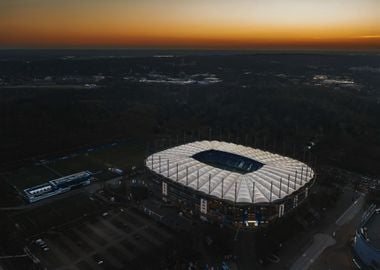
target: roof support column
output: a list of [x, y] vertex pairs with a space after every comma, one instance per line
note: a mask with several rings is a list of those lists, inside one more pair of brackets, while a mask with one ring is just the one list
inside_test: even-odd
[[209, 174], [209, 180], [208, 178], [209, 182], [209, 195], [211, 192], [211, 174]]
[[188, 186], [188, 166], [186, 166], [186, 186]]
[[178, 170], [179, 172], [178, 162], [176, 165], [176, 180], [178, 183]]
[[237, 183], [235, 180], [235, 204], [237, 201]]
[[161, 173], [161, 156], [159, 156], [159, 173]]
[[254, 203], [255, 195], [255, 182], [251, 183], [253, 184], [252, 189], [252, 203]]
[[222, 178], [222, 183], [221, 190], [222, 188], [221, 195], [222, 199], [224, 199], [224, 178]]
[[169, 159], [167, 159], [167, 176], [169, 179]]
[[199, 168], [197, 171], [197, 190], [199, 190]]
[[270, 192], [270, 200], [268, 201], [272, 202], [272, 195], [273, 185], [273, 181], [271, 181]]

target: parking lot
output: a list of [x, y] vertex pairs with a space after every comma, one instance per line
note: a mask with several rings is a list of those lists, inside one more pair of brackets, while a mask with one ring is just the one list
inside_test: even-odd
[[[51, 231], [41, 236], [49, 248], [46, 252], [38, 244], [32, 244], [34, 253], [48, 269], [78, 269], [82, 270], [91, 269], [153, 269], [155, 265], [162, 263], [165, 256], [165, 250], [174, 239], [173, 233], [166, 228], [136, 210], [131, 208], [116, 207], [99, 215], [93, 216], [83, 221], [61, 230]], [[149, 261], [144, 259], [149, 253]]]

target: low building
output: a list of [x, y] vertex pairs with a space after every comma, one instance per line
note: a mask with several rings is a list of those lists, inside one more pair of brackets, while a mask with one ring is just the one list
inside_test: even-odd
[[356, 266], [360, 269], [369, 269], [380, 270], [380, 209], [376, 209], [376, 205], [372, 205], [369, 209], [363, 216], [362, 220], [356, 232], [354, 243], [354, 250], [355, 256], [354, 261]]
[[24, 192], [25, 197], [28, 202], [31, 203], [50, 197], [54, 196], [58, 194], [66, 192], [76, 187], [88, 185], [91, 183], [92, 173], [88, 171], [83, 171], [56, 179], [48, 181], [48, 182], [40, 185], [25, 189]]

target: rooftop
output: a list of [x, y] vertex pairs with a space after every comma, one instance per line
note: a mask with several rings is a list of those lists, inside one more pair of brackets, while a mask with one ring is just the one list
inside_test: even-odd
[[77, 179], [85, 177], [90, 177], [92, 175], [91, 172], [87, 171], [83, 171], [81, 172], [80, 172], [66, 176], [49, 181], [49, 182], [53, 184], [58, 185], [62, 183], [70, 182]]
[[52, 185], [48, 183], [44, 183], [30, 188], [24, 189], [24, 191], [28, 196], [32, 195], [32, 196], [44, 193], [46, 193], [50, 192], [53, 188], [53, 186]]
[[374, 212], [374, 213], [370, 218], [365, 225], [366, 228], [367, 226], [367, 236], [369, 240], [369, 243], [375, 248], [380, 250], [380, 229], [379, 231], [380, 225], [380, 213]]

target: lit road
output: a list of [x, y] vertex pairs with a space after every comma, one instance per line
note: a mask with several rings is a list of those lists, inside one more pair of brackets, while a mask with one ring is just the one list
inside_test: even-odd
[[343, 213], [336, 221], [336, 225], [341, 226], [342, 226], [352, 220], [360, 211], [363, 205], [364, 201], [364, 196], [362, 195]]
[[333, 223], [324, 233], [314, 234], [313, 242], [299, 258], [295, 262], [290, 268], [292, 270], [307, 270], [319, 257], [325, 249], [336, 244], [336, 240], [331, 236], [344, 225], [350, 222], [353, 218], [359, 214], [364, 202], [364, 194], [360, 194], [362, 195], [348, 207], [343, 213], [336, 221], [334, 225]]
[[291, 270], [305, 270], [309, 268], [311, 264], [315, 261], [326, 248], [335, 244], [336, 243], [335, 239], [330, 236], [331, 235], [323, 234], [316, 234], [314, 236], [312, 245], [308, 248], [298, 260], [294, 263], [290, 269]]

